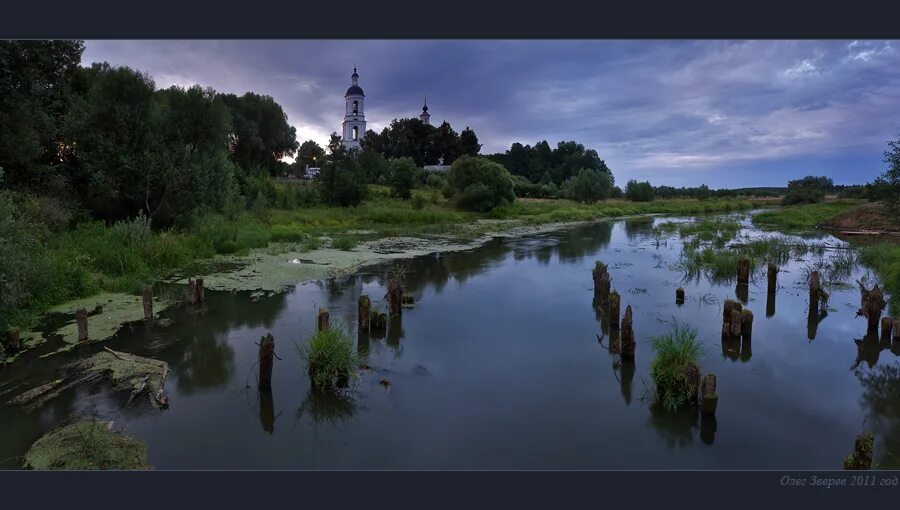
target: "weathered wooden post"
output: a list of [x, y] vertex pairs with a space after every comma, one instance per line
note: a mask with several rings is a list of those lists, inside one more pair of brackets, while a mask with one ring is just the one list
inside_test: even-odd
[[737, 264], [737, 283], [740, 285], [749, 285], [750, 269], [750, 260], [746, 257], [742, 257]]
[[599, 296], [600, 294], [601, 305], [605, 307], [608, 303], [608, 299], [611, 286], [611, 278], [608, 271], [601, 276], [601, 286]]
[[317, 317], [317, 331], [321, 331], [330, 327], [330, 318], [329, 313], [325, 308], [320, 308]]
[[685, 298], [685, 290], [680, 287], [676, 289], [676, 305], [680, 306], [684, 304]]
[[742, 336], [746, 339], [750, 339], [752, 335], [753, 315], [752, 311], [748, 309], [743, 309], [741, 312], [741, 332]]
[[195, 299], [197, 303], [201, 304], [205, 303], [205, 291], [203, 278], [197, 278], [195, 283], [196, 299]]
[[259, 345], [259, 367], [258, 390], [271, 390], [271, 382], [274, 360], [275, 350], [274, 338], [270, 333], [261, 338]]
[[630, 304], [626, 308], [624, 316], [621, 322], [621, 332], [622, 354], [623, 360], [633, 360], [635, 355], [635, 350], [636, 346], [633, 329], [632, 318], [632, 309]]
[[9, 328], [6, 332], [5, 336], [6, 346], [12, 351], [18, 351], [21, 347], [20, 334], [20, 330], [17, 328]]
[[608, 294], [608, 306], [609, 312], [610, 330], [619, 330], [620, 305], [620, 296], [617, 291], [613, 290]]
[[388, 299], [390, 314], [392, 316], [398, 316], [402, 314], [403, 292], [401, 284], [397, 279], [393, 279], [389, 282], [386, 297]]
[[367, 332], [370, 328], [371, 314], [371, 305], [370, 298], [366, 295], [361, 295], [358, 299], [358, 330]]
[[859, 282], [861, 294], [861, 306], [857, 313], [857, 316], [863, 316], [868, 319], [868, 331], [877, 331], [882, 310], [884, 310], [886, 303], [884, 299], [883, 292], [876, 283], [871, 290], [867, 290], [863, 284]]
[[895, 319], [886, 316], [881, 319], [881, 341], [890, 341], [891, 339], [893, 326], [895, 321]]
[[604, 290], [603, 276], [608, 274], [607, 266], [601, 261], [596, 261], [594, 269], [592, 271], [592, 277], [594, 285], [594, 292], [600, 299], [602, 303], [608, 294], [609, 290], [608, 288]]
[[84, 308], [80, 308], [75, 311], [75, 317], [78, 334], [78, 338], [79, 342], [88, 340], [87, 312]]
[[716, 376], [713, 374], [707, 374], [704, 378], [701, 384], [701, 412], [704, 414], [715, 414], [717, 406], [717, 402], [718, 398], [716, 390]]
[[143, 293], [143, 303], [144, 319], [149, 320], [153, 318], [153, 297], [152, 286], [145, 286]]
[[[734, 336], [733, 331], [737, 328], [737, 336], [740, 336], [740, 328], [742, 305], [738, 302], [728, 299], [726, 299], [723, 305], [723, 322], [722, 331], [723, 337]], [[735, 327], [735, 316], [737, 319], [737, 324]]]
[[810, 276], [809, 285], [809, 304], [810, 308], [814, 307], [818, 310], [820, 298], [819, 294], [820, 290], [820, 277], [818, 271], [813, 271]]
[[874, 436], [870, 433], [864, 433], [858, 435], [855, 441], [853, 453], [844, 459], [843, 466], [845, 470], [866, 470], [871, 469], [873, 448], [874, 444]]
[[780, 269], [774, 264], [769, 262], [767, 271], [768, 279], [767, 292], [771, 294], [776, 292], [777, 286], [777, 275]]
[[771, 317], [775, 315], [776, 305], [776, 292], [767, 292], [766, 309], [766, 318]]
[[733, 308], [731, 312], [731, 319], [730, 323], [731, 327], [731, 336], [736, 337], [741, 337], [742, 321], [742, 309]]
[[197, 296], [196, 287], [196, 283], [193, 278], [189, 278], [186, 291], [186, 297], [189, 303], [194, 304], [196, 303]]

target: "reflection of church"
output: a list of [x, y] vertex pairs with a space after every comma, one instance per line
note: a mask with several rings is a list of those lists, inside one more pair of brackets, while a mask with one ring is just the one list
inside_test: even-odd
[[[365, 96], [363, 90], [358, 83], [358, 75], [355, 66], [354, 71], [351, 76], [352, 82], [345, 95], [345, 113], [344, 120], [342, 124], [342, 144], [349, 149], [360, 148], [360, 144], [365, 135], [366, 127], [366, 123], [364, 111], [364, 102]], [[426, 101], [419, 119], [426, 124], [430, 124], [430, 117]]]

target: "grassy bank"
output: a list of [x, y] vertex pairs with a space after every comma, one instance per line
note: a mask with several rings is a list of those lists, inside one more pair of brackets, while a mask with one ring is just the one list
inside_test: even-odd
[[883, 283], [885, 289], [890, 296], [890, 315], [895, 317], [900, 315], [900, 245], [894, 244], [879, 244], [860, 248], [860, 262], [874, 269]]
[[831, 201], [813, 204], [790, 206], [775, 210], [755, 214], [752, 219], [754, 225], [760, 228], [772, 228], [798, 230], [810, 229], [822, 226], [833, 220], [838, 216], [866, 203], [866, 200], [846, 199]]
[[[386, 187], [372, 186], [369, 200], [359, 206], [350, 208], [319, 206], [288, 209], [269, 207], [238, 211], [231, 215], [197, 213], [178, 228], [157, 231], [145, 217], [108, 225], [94, 221], [77, 223], [73, 226], [46, 226], [42, 214], [12, 214], [11, 231], [41, 233], [19, 239], [9, 250], [9, 274], [16, 274], [13, 290], [0, 305], [0, 328], [15, 327], [26, 329], [33, 327], [40, 315], [56, 305], [102, 292], [136, 292], [143, 286], [189, 266], [194, 262], [219, 255], [240, 254], [278, 242], [300, 243], [305, 249], [314, 249], [326, 244], [338, 249], [352, 250], [361, 239], [400, 236], [425, 237], [439, 235], [465, 240], [487, 227], [476, 220], [509, 220], [508, 225], [582, 221], [629, 215], [656, 213], [692, 214], [727, 212], [760, 205], [747, 200], [707, 200], [677, 199], [638, 203], [621, 200], [611, 200], [594, 204], [581, 204], [564, 200], [521, 200], [512, 205], [483, 214], [459, 211], [435, 190], [416, 189], [412, 200], [403, 201], [390, 197]], [[497, 229], [496, 221], [489, 221], [490, 228]]]

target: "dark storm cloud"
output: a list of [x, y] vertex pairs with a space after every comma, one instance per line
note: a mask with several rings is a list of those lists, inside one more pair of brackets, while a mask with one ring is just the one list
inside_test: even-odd
[[340, 129], [344, 94], [355, 64], [367, 96], [366, 111], [369, 127], [380, 131], [392, 118], [418, 116], [426, 93], [434, 124], [446, 119], [458, 130], [471, 125], [484, 145], [483, 152], [503, 151], [513, 142], [576, 140], [599, 151], [621, 183], [632, 177], [677, 185], [776, 185], [807, 173], [832, 175], [837, 182], [864, 182], [882, 171], [881, 155], [888, 141], [900, 135], [900, 52], [888, 41], [387, 41], [87, 41], [84, 62], [105, 61], [149, 72], [159, 86], [200, 84], [225, 92], [255, 91], [273, 96], [285, 109], [300, 138], [326, 142], [329, 134]]

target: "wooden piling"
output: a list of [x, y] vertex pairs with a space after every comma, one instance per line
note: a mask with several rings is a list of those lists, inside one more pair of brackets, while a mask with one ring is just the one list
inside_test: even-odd
[[75, 317], [77, 328], [78, 334], [78, 338], [79, 342], [88, 340], [87, 312], [84, 308], [80, 308], [75, 311]]
[[330, 327], [330, 316], [328, 311], [324, 308], [320, 308], [317, 317], [317, 331], [321, 331]]
[[153, 318], [153, 297], [152, 286], [148, 286], [144, 288], [143, 295], [143, 303], [144, 319], [149, 320]]
[[738, 284], [745, 285], [749, 285], [750, 269], [750, 260], [746, 257], [742, 257], [737, 264], [737, 280]]
[[5, 343], [8, 348], [12, 351], [16, 351], [21, 348], [20, 331], [18, 328], [10, 328], [6, 331], [5, 338]]
[[194, 300], [199, 304], [205, 304], [205, 291], [203, 278], [197, 278], [195, 284], [196, 299]]
[[768, 278], [767, 292], [771, 294], [776, 292], [777, 286], [777, 276], [779, 269], [774, 263], [768, 263], [767, 274]]
[[358, 331], [369, 331], [371, 318], [371, 303], [370, 298], [366, 295], [361, 295], [358, 299]]
[[731, 330], [731, 335], [734, 337], [740, 337], [742, 328], [742, 310], [736, 309], [738, 308], [733, 308], [731, 312], [731, 318], [730, 322]]
[[845, 458], [843, 464], [844, 470], [867, 470], [871, 469], [874, 440], [874, 436], [870, 433], [864, 433], [858, 435], [855, 441], [853, 453]]
[[703, 379], [701, 385], [701, 412], [704, 414], [715, 414], [718, 397], [716, 391], [716, 376], [713, 374], [707, 374]]
[[610, 327], [611, 330], [619, 330], [620, 305], [620, 296], [617, 291], [613, 290], [608, 294], [608, 303]]
[[888, 317], [886, 316], [881, 319], [881, 341], [890, 341], [895, 320], [894, 318]]
[[864, 288], [866, 287], [859, 281], [861, 296], [861, 305], [856, 316], [863, 316], [867, 318], [869, 332], [877, 331], [879, 325], [881, 314], [887, 304], [884, 298], [883, 291], [876, 283], [871, 290]]
[[626, 308], [624, 316], [621, 322], [621, 332], [622, 358], [625, 360], [633, 360], [635, 355], [635, 350], [636, 346], [633, 329], [632, 318], [632, 309], [630, 304]]
[[196, 289], [196, 283], [193, 278], [189, 278], [186, 291], [186, 298], [189, 303], [194, 304], [196, 303], [197, 294]]
[[275, 355], [274, 351], [275, 347], [274, 338], [271, 333], [261, 338], [259, 345], [259, 367], [258, 390], [271, 390], [271, 380]]
[[611, 278], [608, 272], [605, 272], [601, 277], [600, 285], [601, 283], [599, 294], [602, 306], [606, 306], [608, 302], [609, 293], [611, 288]]
[[766, 308], [766, 318], [771, 317], [775, 315], [776, 305], [776, 292], [772, 291], [767, 293]]
[[684, 304], [685, 298], [685, 290], [680, 287], [676, 289], [676, 304], [680, 306]]
[[741, 333], [744, 338], [747, 339], [751, 338], [752, 334], [753, 314], [751, 310], [747, 309], [743, 309], [741, 312]]
[[403, 292], [401, 284], [397, 279], [393, 279], [389, 282], [386, 297], [389, 303], [390, 316], [398, 316], [402, 314]]
[[[601, 261], [596, 261], [595, 266], [592, 271], [592, 277], [594, 285], [594, 293], [604, 300], [603, 285], [602, 281], [603, 279], [603, 275], [608, 275], [608, 270], [606, 265]], [[606, 289], [606, 293], [607, 295], [610, 289]]]
[[723, 321], [722, 332], [723, 336], [728, 336], [732, 335], [733, 327], [733, 319], [734, 315], [733, 312], [737, 311], [738, 323], [738, 329], [740, 326], [740, 313], [743, 307], [740, 303], [730, 299], [726, 299], [723, 305]]
[[820, 285], [820, 276], [818, 271], [813, 271], [810, 276], [809, 285], [809, 304], [810, 308], [814, 307], [818, 310], [819, 303], [820, 299], [819, 293], [821, 288]]

